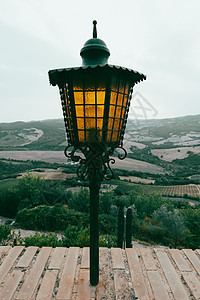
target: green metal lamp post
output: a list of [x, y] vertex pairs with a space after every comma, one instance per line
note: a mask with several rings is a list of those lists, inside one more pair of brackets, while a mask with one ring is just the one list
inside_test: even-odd
[[127, 121], [128, 113], [134, 85], [139, 82], [146, 79], [145, 75], [129, 69], [108, 64], [108, 59], [111, 53], [102, 39], [97, 38], [96, 21], [93, 21], [93, 37], [86, 42], [81, 50], [80, 54], [82, 58], [82, 66], [78, 67], [50, 70], [49, 75], [50, 84], [59, 88], [66, 130], [68, 145], [65, 151], [65, 155], [80, 164], [77, 170], [77, 175], [82, 178], [89, 178], [90, 200], [90, 284], [95, 287], [99, 281], [99, 195], [100, 186], [103, 178], [109, 180], [113, 178], [113, 172], [109, 164], [115, 162], [114, 158], [110, 158], [116, 148], [120, 148], [124, 151], [124, 155], [118, 155], [118, 159], [124, 159], [127, 153], [123, 147], [123, 139]]

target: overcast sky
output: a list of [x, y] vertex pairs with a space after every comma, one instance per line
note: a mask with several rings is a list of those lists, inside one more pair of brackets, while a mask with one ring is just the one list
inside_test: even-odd
[[98, 37], [104, 40], [111, 52], [109, 63], [134, 69], [147, 75], [147, 80], [136, 86], [131, 112], [131, 116], [150, 118], [164, 118], [188, 115], [194, 115], [200, 113], [200, 13], [200, 0], [194, 0], [122, 0], [103, 0], [99, 1], [91, 0], [78, 1], [58, 0], [0, 0], [0, 7], [0, 114], [0, 122], [24, 121], [49, 119], [63, 117], [57, 87], [50, 86], [48, 80], [48, 70], [81, 65], [80, 50], [85, 42], [92, 37], [92, 20], [97, 19]]

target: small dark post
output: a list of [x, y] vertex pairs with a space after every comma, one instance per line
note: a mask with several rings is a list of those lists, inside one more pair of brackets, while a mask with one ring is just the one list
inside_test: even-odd
[[124, 234], [124, 208], [120, 207], [118, 213], [118, 234], [117, 245], [119, 248], [123, 248]]
[[128, 208], [126, 216], [126, 247], [128, 248], [132, 248], [132, 209], [130, 208]]

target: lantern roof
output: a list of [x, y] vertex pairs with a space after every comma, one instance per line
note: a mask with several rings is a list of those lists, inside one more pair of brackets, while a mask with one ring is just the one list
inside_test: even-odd
[[139, 83], [141, 81], [146, 80], [146, 75], [128, 68], [114, 65], [106, 64], [107, 65], [103, 64], [104, 65], [97, 64], [99, 65], [88, 65], [84, 66], [67, 68], [55, 69], [49, 71], [49, 80], [51, 85], [55, 86], [66, 82], [71, 73], [83, 71], [84, 72], [86, 72], [93, 69], [94, 70], [105, 69], [103, 70], [109, 72], [109, 70], [111, 70], [122, 73], [125, 75], [129, 76], [129, 77], [133, 82], [133, 84]]
[[97, 70], [102, 69], [106, 72], [114, 71], [115, 72], [120, 72], [121, 75], [128, 76], [130, 80], [132, 80], [133, 85], [142, 81], [146, 79], [145, 75], [136, 71], [124, 67], [113, 65], [108, 64], [108, 59], [110, 55], [110, 52], [106, 45], [104, 41], [98, 38], [97, 37], [97, 23], [94, 19], [93, 24], [93, 38], [89, 39], [84, 45], [80, 52], [82, 59], [82, 66], [78, 67], [65, 68], [59, 69], [49, 70], [49, 78], [50, 84], [54, 86], [66, 83], [71, 74], [75, 72], [90, 72], [90, 70]]
[[92, 65], [103, 64], [107, 64], [109, 56], [110, 56], [110, 52], [106, 45], [104, 41], [98, 38], [97, 37], [97, 31], [96, 24], [97, 26], [97, 21], [94, 20], [93, 23], [93, 38], [92, 38], [87, 41], [86, 42], [80, 52], [80, 54], [82, 58], [82, 64], [83, 66]]

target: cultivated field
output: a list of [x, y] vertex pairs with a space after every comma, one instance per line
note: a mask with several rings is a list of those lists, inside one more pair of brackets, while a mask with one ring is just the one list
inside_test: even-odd
[[[64, 180], [68, 178], [72, 178], [77, 176], [78, 175], [69, 173], [71, 174], [62, 173], [62, 170], [56, 169], [58, 170], [50, 169], [40, 169], [40, 171], [30, 171], [30, 173], [34, 176], [42, 178], [40, 179], [49, 180]], [[27, 172], [23, 172], [20, 177], [27, 175]]]
[[154, 184], [155, 180], [147, 179], [142, 178], [134, 176], [119, 176], [120, 180], [126, 180], [136, 183], [138, 183], [151, 184], [151, 183]]
[[[64, 155], [63, 151], [0, 151], [0, 158], [9, 159], [20, 160], [24, 161], [29, 160], [38, 161], [42, 161], [50, 163], [54, 163], [63, 164], [67, 162], [67, 160], [65, 156]], [[110, 166], [113, 168], [124, 169], [124, 170], [133, 171], [137, 171], [152, 174], [164, 174], [164, 171], [162, 167], [146, 162], [133, 159], [127, 158], [124, 160], [119, 160], [116, 156], [116, 163]]]
[[183, 159], [187, 157], [188, 157], [188, 152], [190, 151], [196, 154], [200, 153], [200, 146], [196, 146], [194, 147], [183, 147], [167, 149], [152, 149], [151, 152], [154, 155], [163, 160], [171, 162], [176, 159]]
[[189, 185], [183, 185], [165, 186], [145, 186], [144, 184], [143, 188], [146, 193], [157, 193], [163, 196], [176, 196], [183, 197], [187, 195], [190, 197], [193, 197], [200, 198], [200, 185], [191, 184]]

